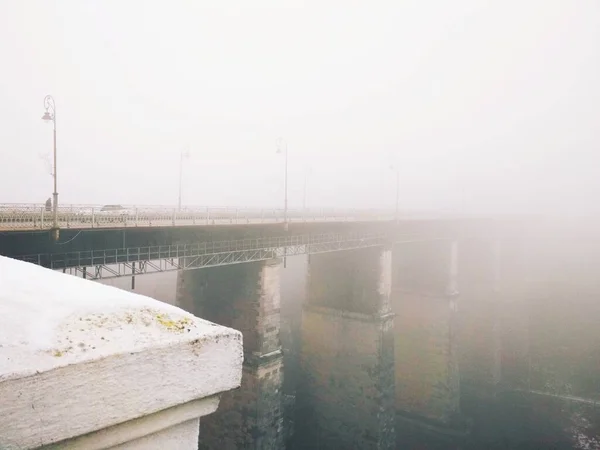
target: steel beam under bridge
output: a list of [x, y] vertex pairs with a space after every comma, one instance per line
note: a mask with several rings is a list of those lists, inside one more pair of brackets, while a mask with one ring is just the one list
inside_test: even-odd
[[394, 237], [383, 234], [331, 234], [306, 235], [208, 242], [192, 244], [146, 247], [138, 247], [107, 250], [85, 251], [57, 254], [43, 254], [20, 256], [14, 258], [43, 266], [55, 270], [64, 270], [94, 280], [172, 271], [221, 266], [303, 254], [312, 254], [421, 241], [446, 240], [447, 238], [436, 239], [431, 237], [399, 236]]

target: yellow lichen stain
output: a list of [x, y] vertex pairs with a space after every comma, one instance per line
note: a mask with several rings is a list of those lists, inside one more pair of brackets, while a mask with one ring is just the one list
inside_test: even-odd
[[92, 315], [89, 317], [80, 318], [80, 320], [88, 321], [89, 325], [95, 328], [114, 329], [119, 328], [123, 325], [130, 325], [137, 326], [142, 325], [148, 327], [156, 323], [167, 330], [177, 332], [190, 331], [194, 324], [192, 318], [186, 317], [179, 319], [174, 319], [167, 314], [159, 311], [148, 308], [144, 308], [136, 311], [129, 311], [120, 314], [106, 315]]
[[63, 356], [71, 350], [74, 348], [71, 346], [68, 347], [61, 350], [59, 349], [55, 349], [51, 351], [52, 356], [57, 357], [61, 357]]
[[173, 331], [181, 332], [185, 330], [188, 326], [192, 324], [192, 320], [186, 317], [178, 320], [173, 320], [166, 314], [156, 314], [155, 317], [158, 323], [167, 329]]

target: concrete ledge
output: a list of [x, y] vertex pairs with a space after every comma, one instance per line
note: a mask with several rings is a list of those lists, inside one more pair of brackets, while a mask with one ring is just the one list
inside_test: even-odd
[[245, 354], [244, 366], [250, 366], [255, 367], [266, 364], [270, 364], [271, 362], [279, 360], [283, 357], [283, 353], [282, 349], [276, 349], [278, 350], [264, 354], [249, 353]]
[[460, 292], [456, 290], [450, 291], [436, 291], [428, 290], [421, 291], [417, 288], [414, 289], [397, 287], [393, 289], [393, 294], [400, 294], [417, 295], [421, 297], [429, 299], [444, 300], [449, 301], [455, 299], [460, 296]]
[[313, 313], [344, 318], [365, 322], [380, 322], [394, 319], [395, 314], [391, 312], [372, 314], [368, 314], [346, 311], [340, 310], [333, 308], [310, 305], [303, 305], [303, 311], [306, 313]]
[[[148, 298], [0, 256], [0, 400], [0, 448], [21, 450], [43, 447], [70, 439], [69, 448], [106, 448], [89, 445], [71, 447], [71, 442], [95, 442], [112, 428], [114, 432], [107, 442], [119, 442], [119, 425], [127, 425], [129, 439], [138, 437], [143, 429], [151, 433], [170, 424], [188, 422], [216, 409], [216, 398], [202, 403], [202, 407], [194, 402], [240, 386], [243, 358], [241, 333], [200, 319], [180, 309]], [[145, 426], [130, 422], [143, 418]]]
[[471, 422], [462, 416], [457, 416], [451, 424], [425, 418], [402, 411], [396, 411], [396, 424], [399, 434], [406, 433], [415, 433], [423, 436], [427, 435], [439, 438], [466, 438], [471, 432]]
[[82, 436], [55, 444], [45, 446], [43, 450], [57, 450], [66, 447], [70, 450], [96, 450], [109, 449], [128, 442], [134, 442], [145, 437], [199, 418], [212, 413], [217, 409], [219, 402], [218, 395], [207, 398], [196, 400], [183, 405], [177, 406], [146, 416], [123, 423]]

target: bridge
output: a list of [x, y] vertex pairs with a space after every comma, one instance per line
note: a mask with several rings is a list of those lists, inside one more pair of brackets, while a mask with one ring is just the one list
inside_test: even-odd
[[300, 324], [293, 338], [301, 342], [298, 356], [299, 378], [296, 393], [296, 433], [304, 439], [305, 448], [341, 448], [394, 449], [397, 436], [419, 429], [443, 436], [461, 436], [469, 431], [462, 407], [467, 386], [477, 386], [477, 396], [495, 393], [499, 386], [521, 388], [530, 370], [523, 364], [531, 358], [524, 305], [539, 293], [531, 291], [531, 273], [550, 258], [542, 251], [550, 242], [531, 239], [542, 229], [537, 221], [394, 215], [384, 211], [304, 211], [240, 208], [154, 208], [128, 207], [123, 215], [101, 211], [102, 207], [64, 207], [59, 211], [60, 241], [54, 242], [47, 234], [52, 225], [42, 205], [3, 206], [0, 215], [0, 254], [93, 280], [144, 275], [170, 271], [177, 274], [176, 305], [194, 315], [241, 331], [244, 337], [244, 364], [241, 388], [222, 395], [220, 410], [203, 420], [202, 431], [205, 448], [284, 448], [283, 356], [280, 335], [282, 313], [280, 296], [282, 263], [291, 255], [309, 255]]
[[100, 206], [80, 205], [61, 206], [58, 210], [57, 223], [60, 230], [60, 241], [54, 242], [45, 235], [54, 225], [52, 214], [43, 204], [5, 204], [0, 206], [0, 254], [40, 265], [55, 270], [77, 274], [89, 279], [102, 279], [151, 273], [209, 267], [279, 258], [301, 254], [314, 254], [333, 251], [347, 250], [394, 243], [399, 240], [437, 238], [431, 225], [454, 219], [435, 219], [419, 214], [397, 216], [392, 212], [378, 210], [345, 210], [329, 208], [300, 210], [198, 207], [179, 208], [154, 206], [120, 206], [115, 210]]

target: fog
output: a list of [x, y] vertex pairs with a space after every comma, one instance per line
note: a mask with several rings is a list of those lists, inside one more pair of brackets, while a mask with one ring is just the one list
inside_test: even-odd
[[[404, 441], [431, 444], [412, 429], [417, 420], [428, 430], [463, 442], [462, 449], [519, 448], [509, 444], [567, 443], [562, 448], [600, 449], [599, 378], [600, 256], [600, 176], [600, 4], [599, 0], [312, 1], [0, 0], [0, 253], [154, 298], [244, 333], [245, 368], [238, 400], [220, 402], [226, 427], [206, 426], [208, 441], [230, 431], [241, 438], [285, 443], [289, 449], [324, 447], [336, 436], [360, 447], [356, 437], [385, 448], [410, 448]], [[194, 214], [97, 213], [48, 215], [49, 209], [4, 208], [6, 203], [43, 203], [52, 193], [53, 127], [41, 120], [48, 93], [56, 100], [59, 204], [177, 205], [181, 182], [183, 206], [282, 207], [288, 193], [290, 208], [396, 208], [397, 195], [401, 212], [476, 214], [500, 218], [504, 214], [552, 214], [554, 220], [406, 221], [371, 223], [299, 223], [298, 216], [285, 216], [285, 227], [270, 227], [282, 215]], [[278, 139], [284, 139], [287, 155], [278, 154]], [[150, 274], [158, 266], [173, 271]]]
[[458, 212], [552, 212], [562, 214], [596, 213], [600, 180], [597, 176], [600, 106], [600, 5], [596, 0], [407, 2], [294, 1], [212, 2], [199, 1], [133, 2], [81, 0], [37, 1], [3, 0], [0, 4], [0, 155], [0, 188], [4, 202], [43, 202], [53, 192], [48, 159], [52, 150], [52, 130], [41, 119], [44, 95], [53, 94], [57, 104], [59, 202], [65, 203], [177, 204], [180, 151], [190, 148], [183, 172], [183, 203], [188, 205], [279, 206], [283, 204], [283, 158], [275, 152], [279, 135], [288, 142], [290, 207], [302, 206], [304, 176], [308, 166], [307, 206], [395, 207], [395, 173], [389, 165], [399, 166], [402, 210], [422, 209]]

